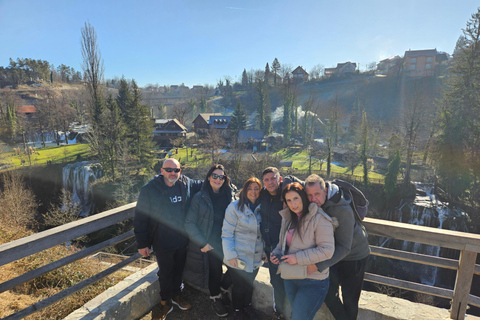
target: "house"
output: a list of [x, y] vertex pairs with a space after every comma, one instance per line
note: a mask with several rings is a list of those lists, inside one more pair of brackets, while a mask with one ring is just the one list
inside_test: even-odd
[[16, 107], [16, 111], [17, 115], [25, 116], [28, 120], [29, 120], [35, 116], [37, 111], [36, 110], [35, 106], [31, 105], [26, 105], [24, 106], [20, 106]]
[[326, 76], [337, 75], [343, 75], [355, 73], [357, 64], [349, 61], [348, 62], [342, 63], [337, 63], [337, 67], [333, 68], [325, 68], [325, 74]]
[[177, 119], [155, 119], [153, 134], [153, 140], [158, 141], [173, 140], [179, 138], [186, 138], [187, 128], [180, 123]]
[[240, 130], [239, 133], [238, 139], [238, 143], [247, 143], [251, 141], [255, 143], [262, 143], [264, 139], [264, 131], [262, 130]]
[[278, 73], [276, 75], [274, 72], [270, 72], [267, 76], [267, 80], [269, 84], [269, 85], [273, 86], [275, 83], [275, 77], [276, 79], [276, 83], [277, 85], [282, 83], [283, 79], [282, 78]]
[[302, 67], [303, 66], [298, 66], [292, 73], [293, 80], [299, 82], [303, 82], [308, 81], [309, 75]]
[[194, 119], [193, 124], [193, 130], [198, 133], [206, 133], [209, 131], [210, 127], [210, 117], [213, 116], [223, 116], [219, 113], [201, 113]]
[[376, 74], [380, 75], [384, 75], [386, 76], [398, 74], [400, 71], [403, 63], [403, 59], [399, 56], [398, 55], [385, 59], [381, 60], [377, 65], [377, 67]]
[[214, 129], [222, 131], [228, 130], [232, 118], [231, 116], [214, 115], [210, 116], [209, 121], [210, 129]]
[[448, 55], [445, 53], [439, 52], [435, 49], [428, 49], [424, 50], [411, 50], [405, 51], [404, 60], [405, 74], [411, 77], [417, 77], [434, 76], [436, 67], [443, 61], [448, 60]]

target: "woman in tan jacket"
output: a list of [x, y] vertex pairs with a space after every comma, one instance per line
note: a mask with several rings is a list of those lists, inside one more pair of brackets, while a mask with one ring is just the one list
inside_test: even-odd
[[309, 204], [308, 198], [304, 189], [300, 184], [295, 182], [286, 186], [282, 192], [282, 198], [288, 207], [279, 212], [282, 218], [279, 243], [271, 255], [270, 259], [272, 263], [277, 264], [281, 262], [293, 265], [299, 265], [306, 277], [299, 279], [286, 279], [283, 275], [286, 293], [292, 307], [292, 320], [305, 320], [312, 319], [323, 303], [329, 286], [329, 273], [328, 268], [322, 272], [318, 270], [306, 276], [307, 265], [317, 263], [331, 258], [334, 251], [333, 220], [313, 203]]

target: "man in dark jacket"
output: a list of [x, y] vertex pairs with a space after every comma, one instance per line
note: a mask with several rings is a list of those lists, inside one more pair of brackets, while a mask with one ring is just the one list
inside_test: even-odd
[[181, 174], [180, 163], [175, 159], [171, 158], [164, 161], [160, 174], [142, 187], [137, 203], [134, 221], [134, 229], [139, 253], [146, 257], [151, 253], [149, 249], [152, 245], [159, 267], [158, 275], [159, 279], [161, 300], [160, 306], [155, 308], [152, 314], [152, 319], [166, 319], [167, 314], [173, 310], [173, 303], [183, 310], [191, 309], [191, 305], [181, 299], [182, 286], [182, 274], [184, 269], [189, 239], [184, 228], [185, 215], [191, 198], [201, 188], [202, 180], [192, 180]]
[[[331, 259], [317, 263], [316, 268], [321, 271], [330, 267], [330, 285], [325, 301], [329, 309], [337, 320], [353, 320], [357, 318], [358, 310], [358, 303], [362, 288], [365, 268], [370, 252], [367, 233], [364, 227], [359, 221], [350, 205], [351, 201], [350, 195], [343, 192], [338, 186], [331, 182], [327, 183], [315, 173], [305, 179], [305, 187], [309, 200], [315, 203], [320, 207], [330, 216], [338, 220], [338, 226], [334, 231], [335, 245], [335, 252]], [[339, 297], [339, 286], [342, 286], [342, 302]], [[308, 273], [316, 270], [310, 268], [315, 265], [309, 265]]]
[[[292, 176], [288, 176], [283, 179], [280, 174], [277, 168], [273, 167], [266, 167], [262, 173], [263, 185], [260, 195], [260, 210], [262, 222], [260, 226], [262, 235], [265, 245], [265, 252], [268, 258], [279, 241], [279, 235], [282, 218], [278, 212], [284, 208], [281, 196], [281, 192], [284, 186], [290, 183], [297, 182], [303, 184], [303, 182]], [[284, 305], [286, 296], [283, 281], [279, 274], [277, 274], [278, 266], [270, 262], [269, 265], [270, 282], [273, 288], [274, 294], [274, 312], [273, 319], [282, 319], [285, 311]]]

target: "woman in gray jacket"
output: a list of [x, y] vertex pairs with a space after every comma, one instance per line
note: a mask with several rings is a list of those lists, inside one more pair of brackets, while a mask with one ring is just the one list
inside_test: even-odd
[[[333, 220], [314, 203], [309, 204], [308, 197], [302, 186], [297, 182], [286, 185], [282, 192], [282, 198], [288, 207], [278, 213], [282, 216], [282, 221], [279, 239], [279, 243], [272, 253], [270, 259], [272, 263], [277, 264], [281, 261], [291, 265], [302, 265], [306, 272], [307, 265], [314, 264], [331, 258], [334, 251]], [[308, 320], [313, 318], [323, 303], [329, 287], [329, 273], [328, 268], [321, 271], [316, 271], [302, 279], [284, 279], [286, 293], [292, 307], [292, 320]]]
[[263, 248], [263, 243], [260, 230], [260, 214], [258, 208], [256, 208], [261, 187], [261, 181], [253, 177], [246, 181], [239, 195], [239, 200], [232, 202], [228, 207], [225, 213], [225, 217], [222, 230], [222, 242], [224, 254], [224, 262], [230, 269], [233, 284], [232, 291], [232, 302], [234, 310], [234, 320], [245, 319], [257, 320], [258, 318], [251, 304], [253, 289], [253, 282], [264, 257]]

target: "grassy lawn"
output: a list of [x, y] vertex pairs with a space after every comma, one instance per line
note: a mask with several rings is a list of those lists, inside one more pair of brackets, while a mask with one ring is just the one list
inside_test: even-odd
[[[36, 149], [36, 152], [30, 156], [31, 165], [46, 165], [48, 161], [55, 163], [68, 162], [76, 160], [79, 155], [84, 160], [90, 158], [91, 152], [88, 144], [73, 144], [69, 145], [58, 146]], [[22, 160], [26, 161], [23, 165], [27, 166], [30, 164], [28, 155], [23, 154], [17, 155], [13, 152], [7, 152], [4, 161], [7, 163], [11, 163], [16, 166], [22, 166]]]

